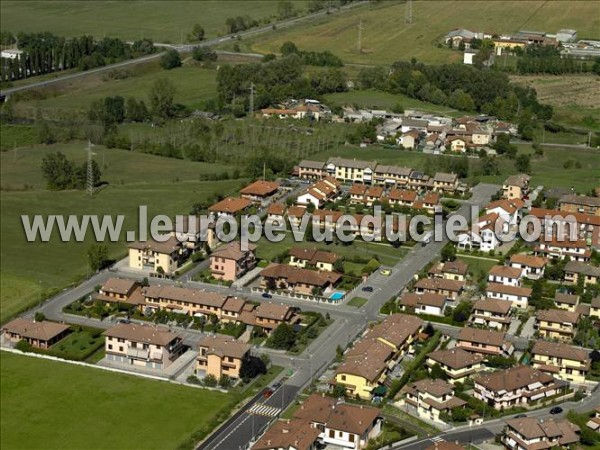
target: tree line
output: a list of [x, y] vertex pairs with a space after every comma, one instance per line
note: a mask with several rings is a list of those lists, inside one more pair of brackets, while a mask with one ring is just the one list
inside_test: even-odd
[[[53, 152], [43, 158], [41, 167], [43, 175], [46, 180], [48, 189], [53, 190], [80, 189], [85, 189], [87, 182], [87, 161], [78, 167], [74, 162], [70, 160], [61, 152]], [[101, 176], [101, 171], [96, 161], [92, 160], [92, 175], [94, 186], [99, 184]]]
[[517, 72], [521, 74], [533, 74], [544, 73], [556, 75], [571, 73], [585, 73], [591, 71], [600, 75], [600, 58], [596, 58], [592, 61], [583, 61], [562, 55], [559, 49], [549, 46], [541, 46], [533, 45], [517, 52], [518, 58], [516, 68]]
[[19, 57], [13, 59], [1, 58], [0, 77], [1, 81], [10, 81], [48, 73], [76, 68], [80, 70], [85, 70], [144, 55], [154, 53], [156, 50], [151, 39], [142, 39], [129, 44], [117, 38], [106, 37], [98, 41], [89, 35], [71, 38], [60, 37], [48, 32], [42, 33], [18, 33], [15, 37], [4, 36], [3, 41], [18, 43], [18, 48], [24, 52]]

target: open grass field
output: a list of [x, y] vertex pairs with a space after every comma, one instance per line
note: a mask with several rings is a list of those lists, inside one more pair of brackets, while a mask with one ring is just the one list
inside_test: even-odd
[[[527, 0], [495, 1], [413, 1], [413, 23], [405, 24], [405, 1], [390, 1], [355, 9], [342, 14], [316, 20], [309, 26], [305, 23], [298, 26], [254, 38], [249, 46], [253, 51], [264, 53], [278, 53], [283, 42], [294, 41], [300, 49], [317, 51], [330, 50], [347, 62], [373, 64], [389, 63], [414, 57], [423, 62], [433, 63], [462, 61], [462, 53], [438, 47], [438, 42], [450, 31], [457, 28], [464, 28], [496, 34], [505, 34], [523, 30], [537, 30], [555, 34], [561, 28], [577, 28], [579, 38], [600, 38], [600, 18], [598, 2], [589, 1], [531, 1]], [[363, 24], [361, 53], [357, 49], [358, 27], [361, 20]]]
[[149, 107], [149, 93], [154, 82], [160, 78], [165, 78], [173, 82], [176, 88], [175, 102], [183, 104], [191, 108], [201, 108], [205, 101], [216, 98], [216, 69], [210, 69], [202, 68], [192, 62], [188, 62], [181, 67], [170, 70], [163, 70], [157, 61], [123, 70], [128, 76], [122, 79], [112, 79], [106, 74], [96, 74], [62, 83], [57, 87], [47, 87], [43, 89], [21, 95], [15, 107], [17, 113], [33, 118], [35, 109], [63, 111], [80, 111], [85, 114], [94, 100], [101, 99], [107, 96], [113, 96], [134, 97], [145, 102]]
[[475, 276], [482, 272], [487, 274], [491, 268], [495, 265], [500, 264], [497, 260], [482, 259], [481, 257], [477, 257], [466, 255], [460, 255], [456, 258], [466, 263], [469, 267], [469, 271]]
[[[237, 1], [207, 1], [131, 1], [127, 2], [107, 1], [96, 1], [92, 2], [43, 0], [44, 1], [3, 1], [1, 5], [1, 29], [16, 32], [40, 32], [49, 31], [62, 36], [79, 36], [85, 34], [90, 34], [97, 38], [107, 37], [117, 37], [127, 40], [135, 40], [143, 37], [152, 39], [156, 42], [164, 42], [179, 43], [191, 30], [194, 24], [199, 23], [205, 30], [207, 39], [227, 32], [225, 22], [227, 18], [247, 15], [257, 20], [276, 17], [278, 2], [267, 0]], [[294, 1], [296, 9], [304, 9], [306, 1]]]
[[230, 409], [236, 397], [218, 392], [191, 388], [114, 373], [2, 352], [1, 356], [2, 394], [1, 446], [5, 448], [30, 450], [34, 448], [55, 449], [174, 449], [196, 431], [202, 429], [220, 412]]

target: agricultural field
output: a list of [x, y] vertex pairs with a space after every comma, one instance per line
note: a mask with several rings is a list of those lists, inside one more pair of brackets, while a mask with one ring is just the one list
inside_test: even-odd
[[[515, 0], [500, 2], [480, 1], [413, 1], [413, 20], [411, 24], [405, 24], [405, 2], [384, 2], [359, 8], [337, 15], [313, 21], [311, 26], [305, 24], [254, 38], [246, 44], [253, 51], [263, 53], [277, 53], [284, 42], [293, 40], [300, 49], [318, 51], [329, 50], [348, 62], [366, 64], [381, 64], [414, 58], [426, 63], [437, 63], [462, 61], [462, 54], [437, 45], [450, 30], [464, 28], [499, 34], [511, 33], [520, 30], [539, 30], [554, 33], [562, 28], [577, 28], [579, 38], [600, 38], [600, 20], [597, 3], [585, 1], [519, 1]], [[362, 36], [362, 51], [358, 51], [358, 26], [361, 21], [363, 25]]]
[[[215, 424], [215, 417], [230, 410], [238, 397], [229, 394], [186, 387], [83, 367], [1, 352], [2, 397], [1, 444], [2, 448], [21, 449], [43, 448], [50, 449], [76, 448], [83, 449], [106, 449], [110, 448], [129, 449], [139, 448], [152, 449], [175, 449], [194, 433], [201, 430], [208, 431]], [[175, 414], [178, 420], [170, 420]]]
[[[2, 1], [0, 24], [3, 30], [15, 32], [51, 32], [61, 36], [70, 36], [92, 35], [96, 38], [109, 37], [117, 37], [127, 40], [150, 38], [156, 42], [179, 43], [191, 30], [195, 23], [201, 24], [205, 30], [207, 39], [227, 32], [225, 22], [227, 18], [245, 14], [258, 21], [276, 18], [278, 2], [266, 0], [254, 0], [250, 1], [234, 0], [225, 2], [214, 0], [208, 0], [199, 2], [158, 0], [151, 2], [91, 2], [44, 0], [37, 1]], [[297, 10], [305, 9], [306, 1], [294, 1]]]

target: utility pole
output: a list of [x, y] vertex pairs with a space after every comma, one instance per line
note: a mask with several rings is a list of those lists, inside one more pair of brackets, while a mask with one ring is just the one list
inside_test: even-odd
[[87, 153], [87, 195], [92, 196], [94, 192], [94, 175], [93, 166], [92, 162], [94, 153], [92, 151], [93, 146], [89, 140], [88, 145], [86, 149]]
[[250, 88], [249, 87], [250, 93], [250, 98], [249, 111], [250, 117], [252, 117], [254, 109], [254, 84], [252, 81]]
[[362, 53], [362, 37], [363, 23], [362, 18], [359, 22], [358, 29], [358, 34], [357, 49], [358, 53]]
[[412, 0], [407, 0], [406, 4], [405, 19], [405, 23], [408, 24], [412, 24], [413, 19]]

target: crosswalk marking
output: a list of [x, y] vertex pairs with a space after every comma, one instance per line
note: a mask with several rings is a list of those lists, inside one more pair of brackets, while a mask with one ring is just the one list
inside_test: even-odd
[[270, 406], [260, 403], [255, 403], [248, 411], [248, 413], [251, 414], [273, 417], [277, 416], [282, 409], [276, 407]]
[[438, 436], [430, 438], [431, 441], [436, 442], [443, 442], [444, 440], [444, 439]]

